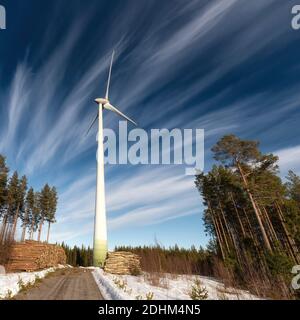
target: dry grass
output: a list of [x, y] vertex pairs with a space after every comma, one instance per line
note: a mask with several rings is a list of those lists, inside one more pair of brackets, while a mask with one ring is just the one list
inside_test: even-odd
[[149, 284], [156, 287], [160, 287], [166, 289], [170, 288], [169, 287], [169, 283], [168, 278], [166, 274], [155, 272], [151, 272], [153, 273], [145, 273], [144, 276], [144, 280]]
[[[225, 265], [223, 261], [217, 259], [214, 263], [214, 272], [215, 278], [220, 279], [224, 286], [224, 290], [220, 289], [221, 296], [224, 293], [238, 295], [238, 289], [245, 290], [249, 291], [251, 294], [267, 299], [283, 300], [287, 300], [296, 299], [293, 293], [288, 286], [286, 281], [278, 276], [273, 276], [269, 274], [262, 273], [260, 269], [254, 266], [249, 266], [247, 270], [242, 273], [239, 277]], [[234, 287], [237, 290], [233, 290]]]
[[147, 282], [153, 285], [163, 287], [168, 285], [162, 274], [168, 274], [167, 277], [176, 279], [177, 275], [198, 275], [212, 277], [219, 280], [224, 284], [225, 290], [218, 292], [222, 298], [227, 293], [238, 294], [233, 291], [226, 288], [235, 288], [238, 290], [247, 290], [252, 294], [266, 299], [287, 300], [295, 299], [295, 293], [291, 291], [285, 279], [261, 271], [261, 268], [255, 264], [248, 266], [242, 271], [229, 266], [222, 260], [215, 256], [207, 256], [203, 258], [200, 256], [186, 255], [179, 252], [169, 251], [159, 247], [134, 251], [141, 256], [141, 264], [143, 271], [150, 273], [147, 277]]
[[199, 253], [195, 252], [190, 252], [187, 250], [183, 252], [179, 250], [177, 251], [173, 249], [165, 249], [159, 246], [154, 247], [144, 248], [123, 248], [123, 250], [127, 250], [139, 255], [141, 259], [141, 266], [143, 271], [151, 273], [167, 273], [176, 275], [177, 274], [200, 274], [210, 276], [212, 276], [212, 270], [210, 264], [207, 260], [206, 257], [202, 257]]
[[139, 255], [141, 259], [141, 264], [142, 270], [148, 274], [145, 279], [149, 284], [160, 287], [168, 286], [167, 279], [176, 279], [178, 275], [198, 275], [212, 277], [219, 280], [225, 287], [224, 291], [218, 292], [222, 298], [225, 294], [233, 291], [226, 288], [235, 288], [238, 290], [246, 290], [256, 296], [268, 299], [295, 299], [295, 293], [291, 292], [287, 281], [277, 276], [272, 276], [268, 271], [262, 272], [263, 261], [259, 266], [256, 262], [251, 265], [245, 265], [243, 269], [229, 261], [225, 262], [213, 254], [207, 252], [191, 250], [184, 250], [177, 248], [172, 248], [166, 249], [158, 245], [154, 247], [136, 247], [138, 248], [125, 247], [121, 250], [130, 251]]

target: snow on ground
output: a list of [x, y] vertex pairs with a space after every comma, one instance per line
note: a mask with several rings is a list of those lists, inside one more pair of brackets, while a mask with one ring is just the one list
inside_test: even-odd
[[151, 300], [151, 298], [154, 300], [191, 300], [190, 294], [192, 286], [195, 285], [195, 280], [200, 280], [201, 286], [206, 288], [208, 295], [208, 300], [256, 300], [260, 299], [246, 291], [231, 288], [227, 288], [220, 282], [212, 278], [197, 276], [182, 275], [176, 276], [168, 274], [165, 274], [159, 278], [158, 275], [145, 273], [139, 276], [119, 276], [106, 273], [101, 268], [95, 268], [93, 275], [103, 296], [107, 300]]
[[[65, 266], [61, 265], [59, 265], [55, 268], [51, 268], [36, 272], [32, 272], [12, 273], [8, 273], [4, 275], [0, 275], [0, 299], [3, 299], [8, 297], [12, 297], [18, 293], [20, 289], [19, 282], [20, 284], [20, 280], [24, 285], [35, 282], [37, 278], [43, 278], [49, 273], [53, 272], [58, 269], [65, 268]], [[70, 267], [72, 266], [68, 266], [66, 267]]]

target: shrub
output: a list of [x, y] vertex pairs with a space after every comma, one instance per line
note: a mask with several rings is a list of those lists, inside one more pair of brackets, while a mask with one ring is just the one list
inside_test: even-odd
[[195, 280], [194, 285], [193, 285], [189, 295], [192, 300], [206, 300], [208, 297], [208, 292], [206, 289], [206, 287], [203, 287], [200, 281], [201, 280]]
[[13, 294], [11, 290], [7, 290], [7, 293], [5, 297], [5, 300], [12, 300], [13, 298]]
[[290, 274], [293, 264], [290, 258], [284, 254], [276, 253], [270, 254], [269, 252], [266, 257], [267, 263], [271, 272], [272, 275], [280, 275], [285, 276], [290, 275]]
[[116, 286], [120, 289], [126, 291], [127, 285], [126, 281], [124, 281], [116, 278], [113, 280]]
[[146, 295], [146, 300], [153, 300], [154, 298], [154, 293], [152, 292], [148, 292]]
[[27, 287], [25, 283], [24, 282], [20, 276], [17, 283], [19, 287], [19, 292], [21, 292], [25, 291]]

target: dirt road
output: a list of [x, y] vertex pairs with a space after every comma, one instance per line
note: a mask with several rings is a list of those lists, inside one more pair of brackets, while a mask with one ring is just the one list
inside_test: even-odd
[[45, 279], [41, 280], [41, 283], [35, 285], [35, 287], [28, 289], [14, 297], [17, 300], [103, 300], [103, 299], [96, 283], [95, 282], [90, 270], [74, 268], [70, 269], [64, 269], [48, 275]]

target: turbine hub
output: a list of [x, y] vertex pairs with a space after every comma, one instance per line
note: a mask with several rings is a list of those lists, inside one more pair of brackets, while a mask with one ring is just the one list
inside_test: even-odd
[[108, 99], [102, 98], [98, 98], [94, 100], [96, 101], [95, 102], [98, 104], [100, 104], [104, 105], [108, 103], [109, 103]]

